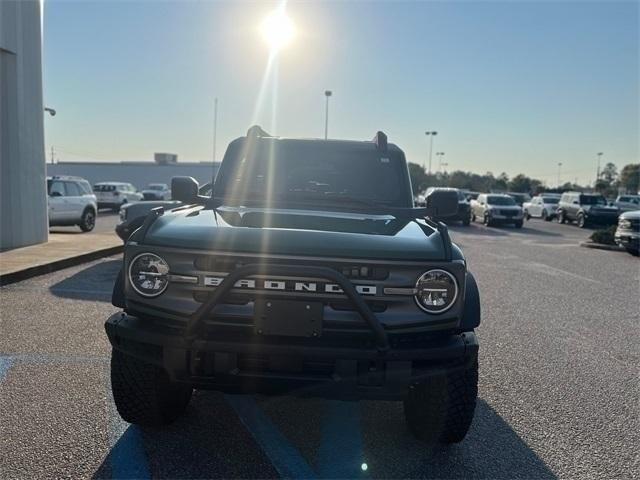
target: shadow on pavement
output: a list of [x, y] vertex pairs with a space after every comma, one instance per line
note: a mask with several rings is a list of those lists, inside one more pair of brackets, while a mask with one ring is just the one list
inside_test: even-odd
[[480, 224], [473, 224], [473, 223], [469, 226], [449, 226], [449, 231], [455, 234], [456, 233], [476, 235], [480, 235], [494, 237], [501, 237], [509, 235], [509, 232], [505, 231], [508, 227], [502, 227], [498, 228], [494, 227], [486, 227]]
[[525, 223], [522, 228], [515, 231], [522, 233], [532, 235], [546, 236], [557, 237], [562, 237], [564, 234], [560, 233], [547, 230], [543, 230], [532, 228]]
[[522, 478], [551, 479], [556, 477], [545, 464], [504, 420], [483, 400], [479, 398], [471, 430], [465, 440], [460, 444], [449, 446], [427, 446], [415, 440], [407, 430], [401, 408], [383, 412], [384, 404], [379, 402], [367, 402], [363, 408], [363, 429], [366, 457], [371, 475], [376, 477], [448, 479], [465, 478], [517, 479]]
[[[129, 426], [127, 430], [114, 445], [92, 477], [96, 479], [127, 478], [139, 478], [147, 476], [141, 474], [148, 472], [151, 478], [189, 479], [194, 478], [280, 478], [267, 457], [257, 446], [251, 436], [221, 394], [211, 392], [195, 391], [185, 415], [170, 425], [160, 428], [144, 428]], [[127, 444], [130, 439], [129, 430], [138, 430], [139, 445]], [[142, 459], [135, 450], [143, 452]]]
[[[326, 446], [327, 403], [318, 399], [304, 400], [287, 397], [270, 397], [259, 407], [304, 457], [322, 479], [322, 471], [332, 471], [332, 465], [346, 452], [357, 472], [363, 462], [368, 466], [366, 473], [354, 477], [381, 478], [417, 478], [436, 479], [471, 478], [514, 479], [523, 478], [552, 479], [556, 477], [545, 464], [506, 422], [484, 400], [479, 400], [471, 432], [460, 445], [431, 447], [418, 441], [407, 431], [400, 402], [363, 402], [354, 404], [356, 420], [334, 425], [343, 440]], [[139, 446], [129, 446], [131, 426], [114, 446], [95, 474], [93, 478], [111, 478], [117, 471], [121, 478], [140, 476], [140, 471], [156, 478], [277, 478], [278, 474], [268, 457], [255, 442], [247, 427], [241, 423], [234, 411], [221, 394], [196, 391], [185, 416], [174, 423], [161, 429], [146, 428], [138, 430]], [[340, 452], [325, 457], [321, 454], [324, 447], [340, 448]], [[292, 429], [299, 434], [291, 435]]]
[[92, 265], [55, 284], [50, 287], [50, 292], [57, 297], [80, 300], [110, 302], [112, 290], [117, 275], [122, 265], [121, 260], [106, 260]]

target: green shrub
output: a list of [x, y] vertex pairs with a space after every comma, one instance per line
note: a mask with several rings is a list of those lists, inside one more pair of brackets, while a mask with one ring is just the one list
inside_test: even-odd
[[616, 225], [614, 225], [607, 228], [594, 231], [590, 236], [590, 240], [596, 243], [611, 245], [616, 245], [614, 237], [616, 229]]

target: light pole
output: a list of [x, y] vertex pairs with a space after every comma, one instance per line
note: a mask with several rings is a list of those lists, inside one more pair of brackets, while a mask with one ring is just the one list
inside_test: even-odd
[[[44, 111], [48, 113], [52, 117], [54, 117], [56, 114], [57, 113], [55, 109], [48, 107], [44, 107]], [[54, 164], [54, 148], [55, 147], [51, 146], [51, 164]]]
[[446, 154], [443, 152], [436, 152], [436, 156], [438, 157], [438, 171], [441, 172], [443, 164], [442, 161], [443, 160], [442, 157]]
[[[433, 138], [436, 134], [437, 136], [437, 131], [426, 131], [425, 133], [430, 139], [429, 155], [428, 157], [429, 161], [428, 168], [428, 174], [431, 174], [432, 157], [433, 143]], [[424, 166], [423, 164], [423, 168], [424, 170]]]
[[328, 132], [329, 110], [329, 99], [332, 95], [332, 91], [330, 90], [325, 90], [324, 94], [325, 94], [326, 99], [325, 106], [325, 135], [324, 137], [326, 141], [328, 138]]
[[560, 185], [561, 171], [562, 162], [558, 162], [558, 176], [557, 180], [558, 188], [560, 188], [561, 184]]
[[216, 158], [216, 154], [217, 132], [217, 120], [218, 104], [218, 100], [217, 96], [214, 100], [214, 109], [213, 130], [213, 161], [215, 164]]
[[601, 158], [603, 154], [603, 152], [598, 152], [597, 155], [597, 166], [596, 181], [594, 185], [595, 188], [595, 185], [599, 179], [600, 175], [600, 172]]

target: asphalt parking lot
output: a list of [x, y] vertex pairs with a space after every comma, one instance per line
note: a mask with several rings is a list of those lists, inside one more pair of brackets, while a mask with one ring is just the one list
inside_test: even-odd
[[82, 232], [78, 226], [60, 226], [50, 227], [49, 231], [52, 233], [61, 233], [78, 234], [89, 235], [97, 233], [110, 233], [115, 231], [115, 226], [120, 222], [118, 213], [108, 209], [103, 209], [98, 212], [95, 228], [90, 232]]
[[483, 323], [478, 331], [481, 344], [479, 401], [471, 431], [464, 443], [449, 447], [428, 447], [414, 440], [405, 428], [401, 403], [379, 402], [351, 403], [281, 397], [225, 396], [211, 392], [196, 392], [185, 417], [166, 429], [146, 429], [130, 426], [119, 419], [111, 400], [109, 381], [109, 348], [102, 323], [116, 309], [110, 305], [111, 284], [120, 265], [116, 256], [0, 288], [0, 452], [0, 478], [238, 478], [242, 477], [339, 478], [637, 478], [640, 439], [638, 364], [640, 261], [626, 253], [587, 249], [577, 246], [589, 233], [576, 227], [533, 220], [522, 229], [453, 226], [452, 237], [464, 250], [482, 293]]

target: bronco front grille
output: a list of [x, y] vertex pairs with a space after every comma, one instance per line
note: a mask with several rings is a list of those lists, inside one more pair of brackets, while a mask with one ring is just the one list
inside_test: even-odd
[[[350, 279], [375, 280], [386, 280], [389, 276], [389, 268], [376, 265], [360, 264], [347, 265], [330, 262], [317, 261], [313, 265], [328, 267], [333, 269]], [[251, 263], [256, 261], [238, 257], [206, 256], [199, 256], [194, 261], [194, 265], [197, 270], [208, 272], [228, 273], [238, 268]], [[299, 263], [308, 264], [308, 260], [299, 261], [288, 259], [284, 261], [273, 258], [266, 258], [259, 260], [263, 263], [267, 263], [280, 264], [280, 263], [293, 264]]]

